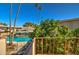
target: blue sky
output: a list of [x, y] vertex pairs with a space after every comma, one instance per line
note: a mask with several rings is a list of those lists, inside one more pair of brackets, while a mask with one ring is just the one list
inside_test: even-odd
[[[51, 19], [60, 20], [64, 20], [74, 18], [79, 18], [79, 4], [68, 4], [64, 3], [66, 4], [60, 4], [62, 3], [58, 4], [54, 3], [48, 4], [42, 3], [44, 4], [39, 4], [42, 6], [42, 10], [40, 12], [39, 10], [35, 8], [35, 4], [33, 4], [29, 3], [31, 4], [24, 3], [26, 4], [21, 4], [21, 6], [20, 10], [16, 24], [16, 26], [21, 26], [26, 22], [31, 22], [37, 24], [42, 20], [44, 20], [48, 18]], [[6, 3], [7, 4], [0, 4], [0, 22], [4, 22], [8, 24], [9, 25], [10, 10], [10, 4]], [[12, 24], [13, 26], [13, 22], [15, 18], [17, 9], [18, 8], [18, 4], [12, 4]]]

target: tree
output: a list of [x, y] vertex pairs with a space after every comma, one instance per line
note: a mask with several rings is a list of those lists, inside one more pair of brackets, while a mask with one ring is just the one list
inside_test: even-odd
[[42, 6], [37, 3], [36, 2], [35, 6], [38, 10], [42, 10]]
[[79, 48], [78, 47], [79, 43], [78, 45], [79, 39], [78, 40], [79, 34], [79, 28], [75, 28], [77, 29], [72, 30], [72, 33], [73, 37], [76, 37], [76, 39], [74, 39], [74, 49], [73, 47], [74, 51], [74, 54], [79, 54]]
[[0, 23], [1, 24], [5, 26], [7, 26], [7, 24], [5, 23]]
[[11, 45], [12, 40], [11, 42], [12, 38], [11, 36], [12, 34], [11, 35], [12, 26], [11, 28], [12, 24], [12, 2], [10, 5], [10, 21], [9, 19], [10, 23], [10, 30], [9, 28], [10, 32], [10, 41], [9, 39], [10, 43]]
[[36, 24], [34, 24], [30, 22], [26, 22], [23, 26], [24, 27], [36, 27]]
[[20, 11], [21, 2], [18, 7], [18, 9], [16, 13], [16, 16], [14, 20], [14, 28], [13, 33], [15, 33], [15, 29], [16, 23], [18, 16], [18, 15]]
[[[55, 37], [55, 36], [56, 31], [55, 30], [58, 25], [58, 21], [54, 20], [52, 20], [46, 19], [46, 20], [41, 22], [40, 25], [37, 26], [32, 34], [32, 37]], [[51, 41], [47, 39], [45, 40], [43, 41]], [[55, 46], [57, 45], [54, 44], [54, 48], [56, 48]], [[55, 41], [54, 38], [53, 41]], [[48, 51], [48, 50], [49, 49], [45, 50]], [[49, 44], [48, 42], [47, 44]], [[38, 45], [38, 44], [37, 43], [37, 45]], [[41, 45], [40, 46], [41, 48]], [[45, 45], [44, 46], [45, 48]], [[48, 49], [48, 46], [47, 47]], [[54, 50], [55, 50], [56, 49], [54, 49]]]
[[[15, 32], [16, 21], [18, 17], [18, 14], [20, 10], [21, 3], [19, 4], [18, 9], [16, 13], [16, 16], [14, 20], [14, 24], [13, 33], [11, 33], [11, 26], [12, 18], [11, 20], [12, 12], [12, 2], [10, 5], [10, 37], [11, 37], [10, 40], [10, 45], [13, 45], [13, 41]], [[11, 36], [12, 35], [12, 38]]]
[[[42, 10], [42, 6], [40, 4], [36, 3], [35, 6], [37, 10], [41, 12]], [[39, 18], [41, 16], [39, 12]], [[40, 20], [37, 21], [40, 22]]]
[[[66, 50], [66, 49], [68, 49], [68, 45], [69, 44], [68, 41], [69, 39], [67, 39], [67, 37], [72, 37], [72, 35], [71, 35], [71, 30], [69, 30], [69, 28], [67, 26], [61, 26], [59, 25], [59, 21], [58, 20], [53, 20], [53, 19], [47, 19], [41, 22], [40, 25], [39, 25], [35, 28], [34, 32], [32, 33], [33, 36], [32, 37], [51, 37], [52, 38], [52, 37], [55, 37], [54, 39], [52, 39], [53, 40], [53, 49], [54, 49], [54, 52], [53, 53], [63, 53], [64, 54], [64, 51], [66, 55], [68, 52], [65, 52], [69, 50]], [[47, 40], [50, 41], [51, 39]], [[63, 43], [66, 43], [63, 45]], [[60, 48], [60, 46], [62, 47]], [[63, 49], [63, 48], [65, 48]], [[65, 50], [64, 50], [65, 49]]]

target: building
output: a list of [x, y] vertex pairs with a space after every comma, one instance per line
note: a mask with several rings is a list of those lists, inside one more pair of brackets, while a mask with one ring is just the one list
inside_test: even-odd
[[19, 36], [28, 36], [32, 31], [33, 33], [34, 28], [32, 27], [17, 27], [16, 30], [16, 34], [14, 35]]
[[[34, 28], [32, 27], [15, 27], [15, 33], [14, 31], [15, 36], [28, 36], [32, 31], [33, 33]], [[4, 27], [0, 27], [0, 36], [4, 36], [2, 35], [8, 36], [10, 33], [10, 27], [6, 27], [2, 26]], [[12, 26], [11, 33], [13, 33], [14, 26], [13, 28]]]
[[61, 26], [65, 25], [69, 27], [71, 29], [78, 28], [79, 26], [79, 18], [73, 18], [75, 19], [70, 19], [61, 21], [60, 24]]
[[34, 28], [32, 27], [16, 27], [16, 31], [24, 31], [29, 32], [33, 32]]
[[[0, 32], [4, 32], [6, 26], [5, 25], [0, 23]], [[3, 27], [4, 27], [4, 28], [3, 29]]]
[[4, 27], [4, 25], [0, 23], [0, 27]]

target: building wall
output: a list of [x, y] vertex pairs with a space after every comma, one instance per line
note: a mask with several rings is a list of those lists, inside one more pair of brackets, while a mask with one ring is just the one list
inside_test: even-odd
[[1, 24], [0, 23], [0, 27], [3, 27], [5, 25]]
[[0, 39], [0, 55], [6, 55], [6, 39]]
[[6, 55], [6, 40], [8, 34], [9, 36], [9, 33], [7, 32], [3, 32], [1, 33], [0, 34], [0, 55]]
[[61, 26], [66, 25], [67, 26], [71, 29], [78, 28], [79, 26], [79, 21], [73, 21], [67, 22], [68, 21], [60, 23]]

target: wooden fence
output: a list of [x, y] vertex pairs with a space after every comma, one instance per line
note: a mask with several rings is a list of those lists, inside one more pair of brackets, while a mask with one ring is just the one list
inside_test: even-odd
[[79, 54], [79, 37], [67, 37], [63, 38], [57, 37], [37, 37], [39, 38], [34, 38], [33, 41], [33, 55], [39, 55], [37, 54], [44, 55], [66, 55]]

